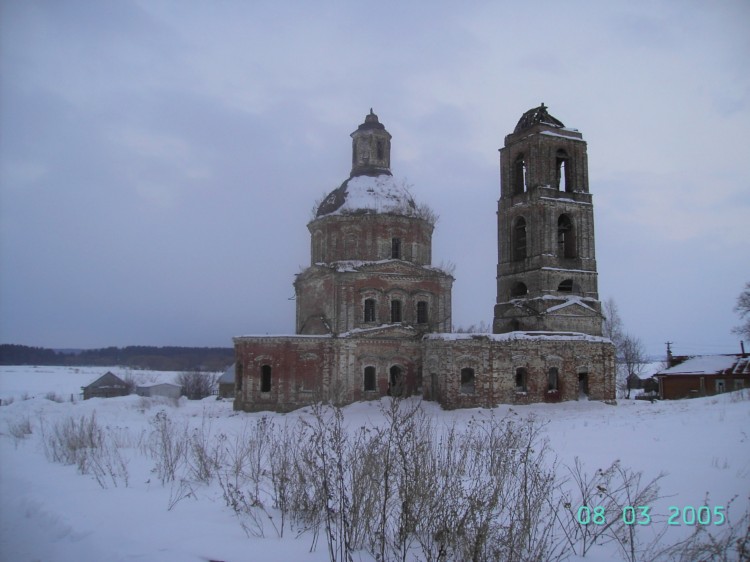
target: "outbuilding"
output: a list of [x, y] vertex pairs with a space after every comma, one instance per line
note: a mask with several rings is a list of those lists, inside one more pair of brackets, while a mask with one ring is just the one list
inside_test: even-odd
[[181, 389], [180, 385], [169, 383], [156, 383], [154, 384], [138, 386], [136, 389], [136, 393], [140, 396], [149, 397], [155, 397], [157, 396], [178, 399], [181, 394]]
[[131, 390], [127, 383], [109, 371], [85, 387], [82, 387], [83, 399], [86, 400], [90, 398], [99, 397], [105, 398], [129, 395]]

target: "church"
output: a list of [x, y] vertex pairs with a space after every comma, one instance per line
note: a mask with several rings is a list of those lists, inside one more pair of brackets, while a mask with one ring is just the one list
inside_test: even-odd
[[451, 333], [453, 275], [431, 264], [435, 216], [427, 205], [416, 203], [405, 184], [393, 176], [390, 163], [392, 137], [372, 110], [352, 134], [352, 167], [349, 177], [321, 201], [309, 225], [311, 264], [294, 279], [296, 302], [296, 333], [287, 335], [248, 335], [233, 338], [235, 351], [235, 410], [286, 412], [323, 399], [343, 404], [387, 396], [419, 395], [448, 409], [584, 399], [611, 400], [615, 397], [614, 345], [603, 336], [594, 245], [593, 205], [588, 183], [586, 144], [579, 131], [565, 126], [542, 105], [524, 113], [500, 150], [500, 198], [498, 204], [497, 292], [492, 334]]

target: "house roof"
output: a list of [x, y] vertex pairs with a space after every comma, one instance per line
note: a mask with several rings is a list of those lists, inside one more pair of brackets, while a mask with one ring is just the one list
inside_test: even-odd
[[173, 383], [164, 382], [162, 383], [155, 383], [140, 385], [139, 384], [137, 388], [142, 389], [146, 388], [167, 387], [181, 388], [181, 386], [177, 384]]
[[235, 362], [229, 366], [219, 378], [217, 383], [220, 384], [234, 383], [235, 379]]
[[687, 375], [697, 375], [695, 376], [720, 374], [731, 375], [746, 375], [750, 374], [750, 358], [739, 355], [731, 354], [729, 355], [701, 355], [692, 357], [679, 364], [656, 373], [656, 376]]
[[109, 371], [88, 385], [82, 388], [104, 388], [111, 387], [122, 388], [127, 387], [127, 384], [121, 379], [112, 373]]

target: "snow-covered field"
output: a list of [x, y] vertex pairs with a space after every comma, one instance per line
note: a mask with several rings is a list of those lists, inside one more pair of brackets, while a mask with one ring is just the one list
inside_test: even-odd
[[[288, 530], [281, 539], [269, 529], [264, 538], [248, 536], [224, 500], [221, 487], [215, 482], [162, 483], [153, 457], [144, 451], [157, 413], [164, 410], [175, 426], [196, 428], [212, 438], [231, 442], [234, 436], [249, 432], [264, 414], [233, 413], [231, 402], [212, 399], [171, 403], [131, 396], [122, 398], [79, 400], [80, 389], [108, 370], [124, 378], [128, 371], [118, 368], [0, 367], [0, 560], [85, 561], [92, 560], [225, 561], [328, 561], [328, 554], [323, 537], [311, 553], [312, 535]], [[669, 507], [709, 506], [713, 514], [736, 496], [728, 515], [738, 518], [750, 504], [750, 397], [748, 391], [709, 398], [669, 402], [621, 401], [616, 407], [596, 402], [572, 402], [553, 405], [497, 406], [494, 415], [535, 416], [545, 424], [541, 430], [557, 460], [560, 479], [570, 477], [569, 469], [577, 456], [591, 473], [619, 459], [624, 467], [643, 473], [644, 482], [666, 472], [659, 482], [661, 498], [651, 506], [652, 513], [669, 516]], [[90, 419], [94, 414], [97, 424], [116, 437], [124, 467], [115, 479], [105, 473], [101, 484], [92, 474], [81, 474], [77, 466], [51, 462], [43, 444], [43, 434], [49, 435], [55, 424], [66, 419]], [[383, 422], [383, 401], [360, 403], [344, 408], [344, 423], [352, 429]], [[446, 412], [426, 401], [421, 406], [436, 423], [461, 425], [491, 413], [477, 409]], [[653, 523], [638, 530], [656, 534], [664, 529], [661, 540], [671, 544], [687, 536], [695, 527], [686, 524], [670, 526], [656, 516]], [[570, 560], [620, 560], [618, 548], [611, 543], [591, 549], [584, 559], [571, 553]], [[171, 382], [177, 373], [131, 371], [137, 382]], [[293, 420], [310, 415], [307, 409], [273, 417], [278, 420]], [[354, 559], [373, 560], [362, 551]]]

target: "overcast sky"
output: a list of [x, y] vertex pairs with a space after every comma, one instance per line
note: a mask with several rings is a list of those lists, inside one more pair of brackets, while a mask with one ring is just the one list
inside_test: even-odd
[[454, 327], [491, 322], [496, 286], [499, 149], [523, 112], [544, 102], [553, 116], [581, 131], [588, 144], [590, 188], [594, 201], [600, 298], [615, 298], [628, 331], [641, 338], [650, 354], [663, 354], [669, 340], [677, 353], [738, 352], [740, 342], [729, 332], [740, 320], [732, 308], [750, 274], [750, 5], [747, 1], [504, 2], [459, 2], [107, 1], [0, 1], [0, 342], [63, 348], [141, 345], [231, 346], [231, 336], [252, 333], [294, 333], [293, 278], [310, 261], [308, 223], [315, 200], [339, 185], [350, 174], [351, 134], [372, 107], [392, 135], [392, 172], [412, 185], [413, 196], [440, 214], [433, 241], [433, 263], [455, 264]]

